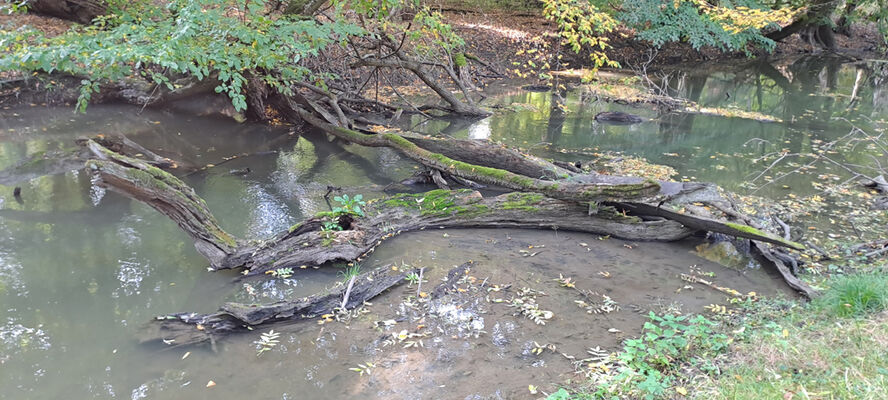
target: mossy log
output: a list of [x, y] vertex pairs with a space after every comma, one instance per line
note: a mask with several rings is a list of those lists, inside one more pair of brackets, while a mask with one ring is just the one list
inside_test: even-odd
[[[238, 241], [219, 227], [203, 201], [192, 189], [173, 176], [142, 161], [113, 152], [93, 141], [86, 144], [96, 159], [88, 161], [87, 166], [97, 174], [101, 185], [146, 203], [172, 219], [192, 237], [199, 252], [209, 260], [212, 269], [244, 268], [254, 275], [278, 268], [312, 266], [338, 261], [359, 261], [385, 240], [402, 233], [430, 228], [494, 228], [498, 227], [564, 230], [608, 235], [629, 240], [672, 241], [684, 238], [698, 231], [712, 231], [798, 249], [803, 246], [747, 225], [718, 220], [702, 211], [694, 211], [693, 203], [706, 202], [724, 210], [726, 201], [720, 197], [714, 185], [697, 183], [656, 182], [658, 204], [627, 200], [590, 203], [552, 198], [540, 193], [515, 192], [487, 198], [472, 190], [439, 190], [418, 194], [403, 194], [376, 200], [367, 204], [362, 215], [350, 213], [321, 213], [261, 243]], [[639, 178], [601, 175], [575, 175], [555, 183], [565, 186], [624, 188], [650, 181]], [[323, 230], [324, 223], [336, 223], [342, 230]], [[680, 213], [675, 207], [688, 208]]]
[[88, 140], [83, 143], [90, 151], [93, 158], [86, 162], [86, 167], [99, 178], [98, 185], [105, 187], [145, 203], [175, 221], [195, 242], [196, 249], [210, 261], [211, 265], [218, 265], [237, 250], [238, 245], [234, 238], [222, 229], [208, 209], [204, 200], [197, 195], [191, 187], [172, 175], [141, 160], [114, 152], [92, 140]]
[[423, 148], [400, 135], [394, 133], [368, 134], [328, 123], [290, 101], [289, 107], [304, 120], [314, 126], [342, 140], [369, 147], [388, 147], [398, 150], [407, 157], [426, 166], [461, 178], [523, 192], [536, 192], [555, 199], [578, 202], [593, 202], [623, 199], [645, 199], [656, 195], [659, 191], [659, 184], [653, 180], [639, 178], [635, 183], [587, 183], [567, 181], [556, 182], [519, 174], [503, 169], [463, 162]]

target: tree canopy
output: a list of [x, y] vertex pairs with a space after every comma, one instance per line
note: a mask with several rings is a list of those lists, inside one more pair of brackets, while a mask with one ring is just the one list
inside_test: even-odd
[[[0, 29], [0, 70], [27, 73], [62, 73], [78, 77], [83, 85], [78, 106], [82, 111], [101, 83], [133, 79], [145, 80], [171, 91], [182, 85], [180, 78], [214, 82], [216, 92], [228, 94], [236, 110], [248, 109], [249, 81], [289, 96], [296, 85], [310, 82], [314, 89], [327, 90], [328, 84], [340, 78], [332, 63], [354, 67], [393, 68], [413, 72], [449, 104], [445, 111], [474, 115], [485, 114], [473, 104], [470, 81], [457, 71], [467, 63], [464, 42], [440, 14], [416, 0], [350, 0], [316, 1], [293, 0], [285, 5], [278, 1], [186, 0], [121, 2], [116, 0], [100, 2], [93, 9], [103, 10], [89, 25], [76, 25], [63, 35], [49, 37], [32, 28]], [[772, 50], [782, 31], [798, 31], [802, 25], [820, 23], [837, 5], [819, 0], [772, 2], [768, 0], [675, 0], [669, 3], [656, 0], [544, 0], [531, 5], [556, 26], [554, 34], [563, 46], [586, 57], [588, 67], [619, 66], [607, 55], [614, 36], [631, 34], [658, 47], [670, 42], [685, 42], [697, 49], [707, 47], [750, 54], [757, 48]], [[886, 7], [880, 7], [885, 0], [850, 1], [844, 11], [852, 19], [870, 18], [885, 26]], [[8, 12], [22, 12], [31, 7], [37, 9], [56, 0], [8, 1], [4, 7]], [[464, 93], [461, 99], [451, 94], [447, 86], [455, 86]], [[546, 69], [557, 63], [545, 62], [538, 69]], [[437, 83], [442, 76], [450, 85]]]

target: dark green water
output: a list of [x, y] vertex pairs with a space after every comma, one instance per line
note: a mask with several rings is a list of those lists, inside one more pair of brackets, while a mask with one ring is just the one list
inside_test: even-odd
[[[502, 230], [431, 232], [406, 235], [383, 245], [365, 267], [404, 263], [428, 267], [431, 285], [451, 266], [471, 259], [479, 261], [474, 277], [547, 291], [540, 303], [556, 314], [545, 327], [512, 315], [512, 310], [489, 304], [461, 305], [486, 331], [477, 338], [450, 322], [428, 322], [447, 334], [427, 339], [421, 350], [381, 345], [378, 338], [411, 325], [406, 322], [387, 330], [370, 329], [373, 321], [398, 317], [397, 302], [412, 289], [400, 288], [374, 302], [367, 315], [349, 325], [307, 322], [282, 328], [282, 344], [260, 357], [255, 356], [258, 333], [221, 340], [215, 353], [208, 348], [166, 350], [138, 344], [135, 338], [140, 326], [158, 314], [182, 311], [209, 312], [225, 300], [266, 301], [313, 293], [338, 281], [337, 268], [306, 271], [286, 280], [234, 282], [235, 274], [205, 272], [206, 263], [176, 226], [146, 206], [93, 188], [86, 173], [74, 171], [22, 183], [22, 204], [12, 196], [12, 186], [0, 186], [0, 399], [351, 398], [512, 398], [526, 396], [528, 383], [549, 389], [572, 376], [572, 367], [559, 353], [534, 358], [529, 352], [531, 342], [556, 344], [560, 352], [582, 356], [588, 346], [616, 350], [620, 340], [638, 330], [645, 317], [628, 306], [657, 311], [672, 308], [701, 313], [703, 305], [724, 302], [724, 295], [700, 288], [676, 293], [685, 284], [677, 277], [691, 266], [714, 272], [718, 283], [744, 292], [787, 293], [780, 282], [757, 269], [728, 269], [693, 254], [694, 241], [673, 244], [631, 243], [569, 233]], [[458, 137], [489, 138], [557, 157], [572, 158], [559, 150], [589, 152], [616, 150], [672, 166], [689, 179], [711, 181], [740, 192], [752, 191], [745, 183], [763, 168], [750, 160], [783, 148], [800, 153], [849, 132], [849, 121], [872, 130], [884, 129], [888, 103], [884, 66], [840, 64], [834, 60], [803, 59], [774, 68], [761, 64], [679, 77], [677, 93], [707, 106], [734, 106], [779, 117], [786, 123], [763, 123], [735, 118], [659, 114], [653, 110], [585, 100], [580, 91], [567, 95], [567, 113], [553, 112], [550, 94], [508, 90], [494, 102], [531, 104], [536, 110], [502, 113], [481, 122], [433, 122], [417, 127], [427, 132], [443, 132]], [[244, 237], [263, 238], [327, 207], [322, 197], [327, 185], [347, 187], [368, 197], [380, 195], [381, 187], [409, 176], [416, 167], [390, 150], [345, 146], [314, 134], [301, 139], [284, 128], [270, 128], [184, 112], [148, 110], [139, 115], [134, 107], [94, 106], [84, 116], [67, 109], [26, 108], [0, 111], [0, 170], [17, 164], [36, 153], [67, 148], [78, 135], [120, 132], [151, 149], [187, 165], [219, 165], [186, 177], [228, 231]], [[575, 278], [577, 286], [607, 294], [624, 307], [608, 315], [590, 315], [577, 311], [575, 298], [551, 280], [561, 274]], [[601, 125], [591, 118], [603, 110], [627, 110], [649, 119], [634, 126]], [[804, 194], [815, 175], [788, 178], [782, 183]], [[369, 361], [378, 365], [372, 376], [360, 376], [348, 369]], [[771, 185], [757, 193], [777, 198], [788, 194], [780, 185]], [[530, 244], [546, 250], [533, 258], [521, 254]], [[251, 168], [247, 176], [230, 175], [229, 169]], [[851, 95], [859, 70], [862, 76], [852, 105]], [[230, 155], [248, 155], [223, 163]], [[210, 379], [218, 386], [205, 388]]]

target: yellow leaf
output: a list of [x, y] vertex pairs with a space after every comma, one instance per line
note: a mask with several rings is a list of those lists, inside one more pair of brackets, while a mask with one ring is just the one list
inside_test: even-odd
[[685, 396], [688, 394], [687, 390], [683, 387], [676, 387], [675, 389], [677, 393], [682, 394], [680, 395]]

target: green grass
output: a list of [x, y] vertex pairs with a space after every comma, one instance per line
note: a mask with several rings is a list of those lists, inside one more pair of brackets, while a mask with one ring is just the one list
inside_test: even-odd
[[883, 399], [888, 398], [888, 315], [882, 313], [863, 318], [822, 317], [808, 307], [791, 311], [752, 333], [747, 339], [737, 344], [722, 366], [720, 376], [702, 376], [693, 392], [695, 399]]
[[833, 281], [830, 289], [820, 298], [814, 301], [813, 306], [842, 317], [859, 316], [869, 313], [885, 310], [888, 305], [888, 274], [857, 274], [838, 278]]
[[756, 305], [741, 325], [731, 328], [744, 331], [737, 336], [737, 343], [722, 363], [720, 375], [699, 377], [694, 397], [701, 399], [888, 399], [888, 314], [885, 310], [888, 305], [888, 275], [868, 273], [834, 278], [827, 281], [829, 285], [823, 296], [808, 304], [789, 302], [770, 302]]
[[339, 275], [342, 276], [342, 281], [347, 284], [351, 278], [359, 275], [361, 271], [361, 265], [356, 262], [354, 263], [349, 263], [347, 266], [343, 267], [343, 270], [339, 272]]
[[[824, 295], [810, 303], [795, 300], [771, 299], [741, 304], [740, 313], [721, 317], [711, 333], [690, 336], [731, 344], [726, 352], [714, 351], [705, 344], [695, 346], [700, 350], [676, 353], [668, 351], [670, 366], [664, 369], [651, 362], [663, 376], [658, 379], [664, 386], [647, 391], [641, 381], [602, 396], [591, 382], [568, 391], [561, 390], [551, 395], [550, 399], [586, 399], [615, 398], [714, 399], [888, 399], [888, 273], [867, 273], [826, 279]], [[645, 369], [626, 361], [634, 347], [627, 345], [618, 356], [627, 365], [643, 373]], [[649, 342], [648, 347], [655, 348], [671, 340], [657, 339]], [[650, 321], [646, 325], [645, 334], [650, 331]]]

